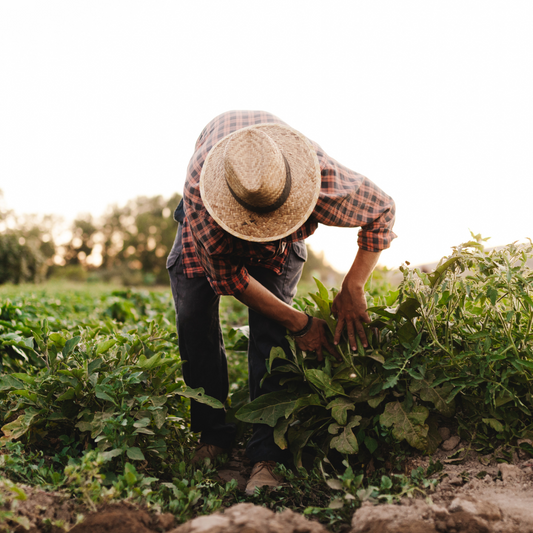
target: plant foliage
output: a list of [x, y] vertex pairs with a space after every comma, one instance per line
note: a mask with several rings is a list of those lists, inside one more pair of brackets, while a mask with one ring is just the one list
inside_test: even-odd
[[[381, 455], [384, 445], [402, 441], [423, 452], [432, 453], [442, 441], [437, 429], [441, 420], [456, 416], [461, 429], [478, 444], [480, 450], [487, 451], [502, 443], [531, 436], [533, 360], [532, 339], [533, 307], [532, 292], [533, 274], [527, 266], [533, 246], [515, 244], [485, 253], [479, 237], [455, 248], [451, 255], [443, 259], [433, 273], [428, 274], [406, 266], [402, 267], [403, 279], [398, 290], [374, 299], [369, 310], [374, 319], [367, 329], [370, 346], [365, 350], [359, 341], [357, 352], [353, 353], [346, 338], [338, 345], [341, 363], [328, 356], [321, 364], [314, 354], [302, 352], [291, 342], [293, 354], [289, 357], [280, 349], [273, 349], [266, 369], [288, 387], [286, 392], [268, 394], [241, 408], [236, 415], [241, 421], [267, 424], [274, 427], [275, 440], [281, 448], [290, 448], [297, 464], [301, 464], [302, 448], [312, 444], [326, 456], [332, 450], [345, 455]], [[301, 309], [326, 321], [332, 334], [337, 326], [330, 307], [336, 291], [329, 292], [317, 279], [318, 292], [298, 302]]]

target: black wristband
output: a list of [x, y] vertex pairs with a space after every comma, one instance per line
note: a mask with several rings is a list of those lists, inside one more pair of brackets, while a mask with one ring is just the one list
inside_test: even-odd
[[305, 327], [298, 331], [294, 332], [290, 332], [290, 334], [293, 338], [305, 336], [310, 330], [312, 326], [313, 318], [314, 317], [310, 315], [306, 313], [306, 314], [308, 318], [307, 325], [306, 323]]

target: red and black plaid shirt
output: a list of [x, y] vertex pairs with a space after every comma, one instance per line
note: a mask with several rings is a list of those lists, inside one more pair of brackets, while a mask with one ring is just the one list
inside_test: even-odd
[[274, 123], [286, 124], [272, 114], [262, 111], [231, 111], [218, 116], [205, 127], [197, 141], [194, 155], [190, 160], [184, 191], [185, 218], [183, 222], [182, 235], [183, 248], [182, 253], [184, 271], [187, 277], [207, 276], [210, 284], [217, 294], [238, 294], [247, 288], [250, 279], [246, 266], [260, 265], [281, 274], [292, 242], [302, 240], [313, 234], [319, 223], [330, 226], [349, 227], [361, 227], [358, 236], [358, 246], [365, 250], [375, 252], [388, 248], [395, 235], [392, 230], [395, 216], [395, 202], [367, 178], [343, 166], [325, 154], [318, 144], [311, 141], [317, 154], [322, 176], [321, 189], [315, 209], [307, 221], [295, 232], [279, 241], [266, 243], [251, 242], [237, 238], [223, 230], [209, 214], [202, 201], [199, 184], [202, 167], [210, 150], [220, 140], [235, 131], [254, 124]]

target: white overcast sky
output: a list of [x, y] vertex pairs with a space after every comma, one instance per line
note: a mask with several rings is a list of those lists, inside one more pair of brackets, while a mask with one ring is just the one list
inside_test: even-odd
[[[381, 264], [396, 267], [406, 260], [414, 264], [434, 261], [450, 252], [450, 247], [470, 239], [469, 230], [489, 238], [494, 246], [533, 236], [533, 1], [292, 0], [56, 1], [0, 0], [0, 184], [6, 205], [18, 213], [56, 213], [67, 221], [82, 213], [102, 214], [111, 203], [121, 204], [138, 195], [165, 195], [182, 191], [186, 168], [198, 135], [208, 120], [229, 109], [265, 109], [319, 143], [335, 159], [372, 179], [397, 202], [396, 241], [381, 257]], [[356, 230], [320, 228], [308, 242], [340, 270], [348, 269], [356, 250]]]

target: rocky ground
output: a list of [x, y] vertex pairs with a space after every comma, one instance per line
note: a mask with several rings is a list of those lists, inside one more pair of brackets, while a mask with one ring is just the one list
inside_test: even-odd
[[[406, 498], [398, 504], [375, 504], [367, 501], [354, 514], [351, 525], [347, 525], [346, 532], [355, 533], [533, 533], [533, 459], [523, 455], [514, 455], [512, 464], [498, 463], [493, 456], [478, 456], [456, 437], [449, 436], [431, 460], [443, 463], [443, 470], [435, 474], [441, 481], [427, 498]], [[66, 496], [58, 493], [48, 493], [29, 487], [24, 487], [27, 497], [24, 501], [6, 497], [11, 489], [0, 486], [0, 493], [7, 502], [3, 509], [13, 511], [13, 520], [0, 531], [40, 533], [58, 533], [69, 529], [73, 533], [150, 533], [154, 532], [187, 533], [327, 533], [323, 526], [289, 510], [279, 513], [249, 503], [237, 505], [210, 516], [199, 517], [182, 525], [176, 525], [172, 515], [155, 513], [124, 504], [103, 507], [94, 512], [81, 508]], [[237, 454], [219, 473], [224, 480], [237, 479], [240, 487], [244, 487], [249, 467]], [[426, 468], [430, 463], [427, 457], [412, 458], [406, 468], [407, 472], [419, 466]]]

